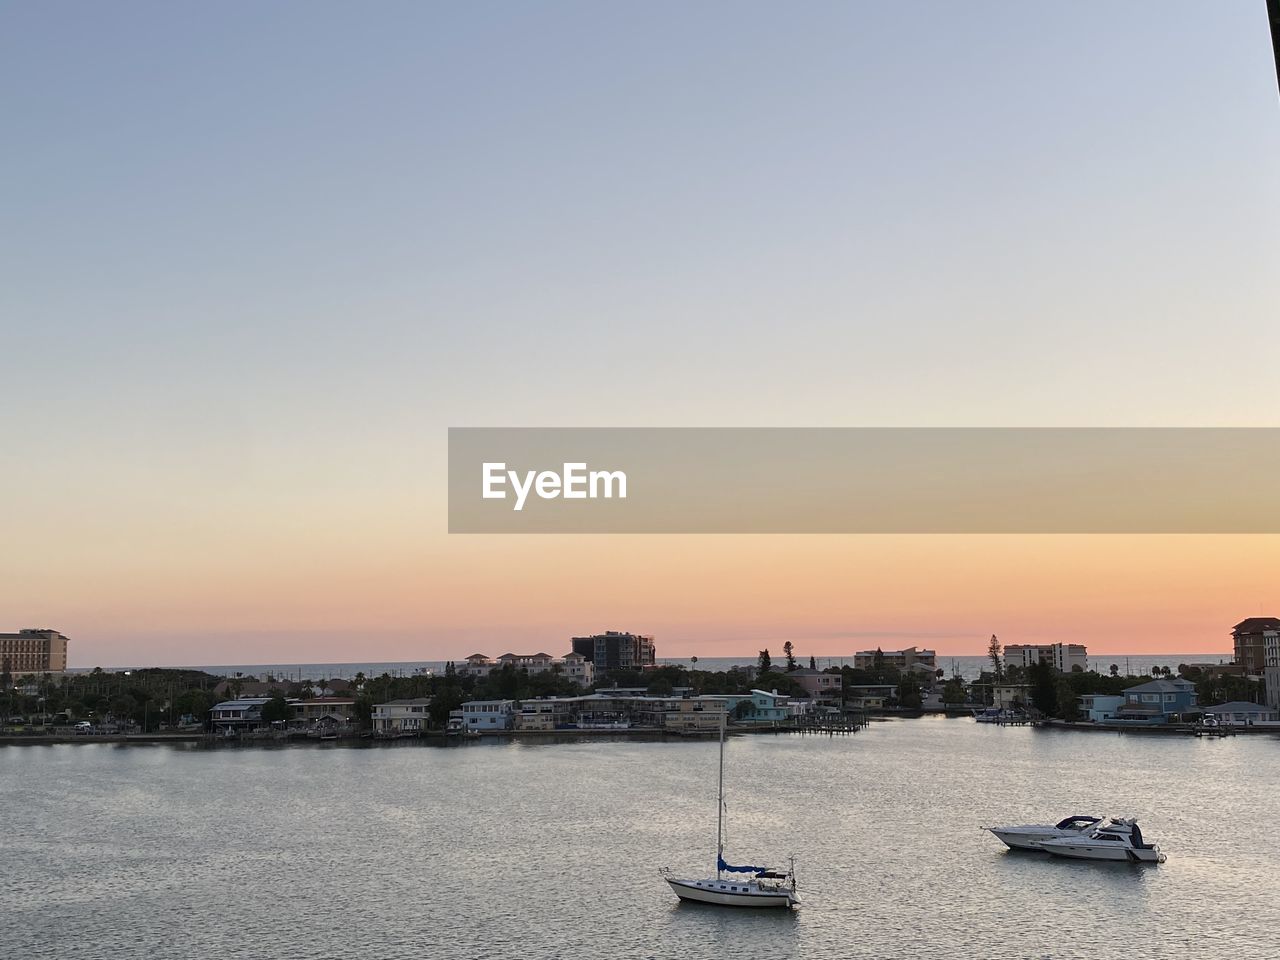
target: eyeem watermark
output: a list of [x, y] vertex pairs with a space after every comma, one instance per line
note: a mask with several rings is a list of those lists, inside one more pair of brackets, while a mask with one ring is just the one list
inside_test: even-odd
[[601, 533], [652, 534], [799, 533], [889, 534], [1280, 533], [1280, 428], [451, 428], [449, 432], [449, 530], [454, 533]]
[[521, 512], [531, 491], [543, 500], [566, 499], [625, 499], [627, 495], [627, 477], [624, 471], [588, 471], [586, 462], [564, 462], [562, 472], [550, 470], [530, 470], [522, 472], [508, 469], [506, 462], [484, 462], [482, 466], [482, 499], [508, 499], [508, 484], [514, 495], [513, 511]]

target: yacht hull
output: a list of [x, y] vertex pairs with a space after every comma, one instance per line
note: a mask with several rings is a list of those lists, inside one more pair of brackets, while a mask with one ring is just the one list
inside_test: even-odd
[[1163, 860], [1162, 854], [1153, 849], [1136, 849], [1115, 844], [1107, 845], [1048, 843], [1039, 848], [1055, 856], [1067, 858], [1100, 861], [1144, 863], [1157, 863]]
[[762, 890], [750, 888], [745, 884], [722, 881], [691, 881], [666, 878], [674, 893], [683, 901], [747, 908], [787, 908], [800, 903], [789, 890]]
[[1017, 849], [1038, 851], [1042, 849], [1041, 844], [1045, 841], [1062, 837], [1064, 833], [1058, 832], [1047, 832], [1039, 833], [1008, 831], [997, 828], [986, 828], [1010, 848]]

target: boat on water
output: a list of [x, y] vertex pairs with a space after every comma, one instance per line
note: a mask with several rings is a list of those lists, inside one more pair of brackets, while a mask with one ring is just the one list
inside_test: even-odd
[[1163, 863], [1166, 859], [1158, 845], [1145, 842], [1136, 820], [1129, 818], [1109, 818], [1076, 837], [1062, 837], [1043, 841], [1039, 848], [1057, 857], [1105, 861], [1126, 861], [1132, 863]]
[[1039, 850], [1044, 841], [1069, 837], [1079, 837], [1102, 821], [1102, 818], [1090, 816], [1073, 816], [1064, 819], [1055, 824], [1000, 826], [989, 826], [981, 828], [991, 833], [1012, 849]]
[[659, 871], [681, 901], [747, 908], [792, 908], [801, 905], [796, 890], [794, 858], [789, 858], [789, 866], [785, 871], [761, 866], [737, 866], [724, 861], [724, 761], [726, 720], [721, 720], [720, 732], [716, 871], [715, 876], [701, 879], [686, 879], [673, 876], [669, 868]]

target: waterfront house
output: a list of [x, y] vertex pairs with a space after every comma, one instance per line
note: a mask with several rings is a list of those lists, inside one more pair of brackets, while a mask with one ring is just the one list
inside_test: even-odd
[[1086, 719], [1093, 722], [1102, 722], [1112, 719], [1125, 700], [1124, 696], [1116, 695], [1109, 695], [1093, 694], [1079, 697], [1077, 701], [1080, 714]]
[[1030, 701], [1030, 686], [1026, 684], [1017, 684], [999, 683], [992, 686], [993, 707], [1000, 710], [1024, 710]]
[[663, 728], [669, 732], [692, 733], [710, 732], [719, 730], [726, 717], [726, 701], [724, 697], [705, 696], [665, 702], [663, 713]]
[[819, 703], [840, 704], [843, 693], [843, 675], [839, 672], [828, 673], [808, 668], [802, 668], [787, 673], [786, 675], [800, 685], [811, 699]]
[[863, 685], [851, 685], [847, 690], [846, 704], [849, 708], [860, 710], [880, 710], [884, 708], [889, 700], [896, 696], [896, 685], [890, 684], [867, 684]]
[[512, 729], [516, 712], [514, 700], [486, 700], [484, 701], [468, 701], [462, 704], [463, 716], [465, 727], [468, 731], [480, 732], [503, 731]]
[[789, 721], [796, 711], [789, 697], [774, 691], [766, 691], [755, 689], [748, 695], [732, 695], [724, 697], [727, 708], [735, 720], [746, 723], [779, 723]]
[[549, 697], [521, 701], [514, 719], [516, 730], [548, 731], [571, 725], [579, 708], [580, 698], [561, 698]]
[[349, 723], [355, 719], [354, 699], [338, 697], [317, 697], [312, 699], [291, 701], [294, 721], [309, 725], [322, 721], [333, 723]]
[[262, 697], [240, 699], [224, 701], [217, 704], [209, 711], [211, 721], [214, 727], [221, 730], [252, 729], [262, 725], [262, 707], [272, 698]]
[[384, 703], [375, 704], [372, 709], [371, 719], [374, 732], [389, 735], [418, 733], [427, 730], [429, 723], [428, 709], [432, 701], [430, 697], [391, 700]]
[[1172, 716], [1198, 711], [1195, 684], [1180, 677], [1172, 679], [1157, 679], [1124, 689], [1125, 700], [1116, 711], [1114, 720], [1119, 722], [1156, 724], [1168, 722]]
[[1205, 707], [1203, 711], [1206, 718], [1212, 718], [1223, 724], [1238, 724], [1243, 725], [1276, 723], [1280, 716], [1276, 710], [1268, 706], [1247, 702], [1234, 701]]

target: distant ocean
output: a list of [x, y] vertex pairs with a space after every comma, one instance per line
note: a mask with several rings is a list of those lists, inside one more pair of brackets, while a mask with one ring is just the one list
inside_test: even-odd
[[[358, 672], [372, 678], [387, 673], [393, 676], [410, 676], [422, 671], [444, 672], [445, 661], [295, 664], [237, 664], [182, 667], [220, 675], [264, 678], [268, 674], [280, 679], [352, 679]], [[1174, 671], [1180, 663], [1224, 663], [1232, 661], [1231, 652], [1196, 654], [1097, 655], [1089, 657], [1089, 666], [1100, 673], [1108, 673], [1112, 664], [1117, 665], [1121, 675], [1149, 675], [1153, 667], [1168, 667]], [[698, 670], [723, 671], [736, 666], [754, 667], [757, 661], [755, 656], [698, 658], [696, 665], [688, 658], [659, 658], [659, 663], [680, 665]], [[947, 657], [939, 655], [937, 664], [949, 676], [957, 674], [967, 680], [976, 679], [990, 663], [985, 655]], [[841, 657], [816, 657], [817, 666], [821, 669], [831, 666], [853, 665], [853, 656]], [[798, 657], [799, 665], [809, 666], [809, 657]], [[775, 667], [783, 662], [781, 655], [773, 658]], [[71, 672], [88, 672], [82, 668], [72, 668]], [[135, 669], [128, 666], [113, 669]]]

